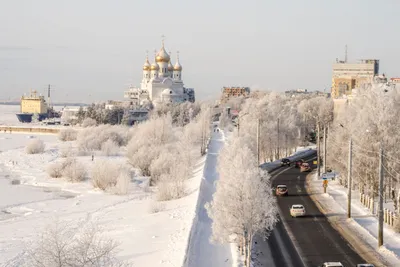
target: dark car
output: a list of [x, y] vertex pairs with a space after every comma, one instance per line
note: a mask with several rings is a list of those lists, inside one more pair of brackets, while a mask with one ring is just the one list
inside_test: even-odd
[[278, 196], [288, 196], [288, 189], [286, 185], [278, 185], [275, 190], [275, 194]]
[[287, 158], [283, 158], [281, 161], [281, 166], [284, 166], [289, 165], [290, 167], [291, 161]]
[[304, 159], [300, 159], [302, 160], [299, 160], [295, 162], [295, 166], [296, 168], [300, 168], [300, 166], [304, 163], [305, 163]]

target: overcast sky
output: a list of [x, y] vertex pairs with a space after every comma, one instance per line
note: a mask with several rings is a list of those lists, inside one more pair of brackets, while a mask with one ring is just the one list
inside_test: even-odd
[[305, 88], [311, 90], [329, 90], [331, 83], [331, 65], [337, 57], [344, 58], [344, 46], [348, 44], [348, 59], [355, 60], [362, 58], [376, 58], [381, 60], [381, 71], [390, 76], [400, 76], [400, 35], [398, 31], [400, 24], [400, 0], [375, 1], [371, 0], [333, 0], [329, 1], [313, 0], [167, 0], [70, 0], [66, 1], [46, 0], [0, 0], [0, 99], [15, 99], [32, 88], [43, 92], [49, 83], [54, 85], [53, 97], [54, 101], [91, 101], [111, 99], [123, 99], [123, 92], [130, 84], [139, 85], [147, 49], [153, 58], [153, 50], [161, 47], [161, 34], [166, 36], [165, 44], [167, 51], [172, 51], [173, 64], [176, 56], [176, 50], [180, 50], [180, 60], [183, 67], [183, 77], [186, 87], [195, 87], [197, 99], [216, 97], [220, 94], [221, 87], [230, 85], [249, 86], [253, 89], [267, 89], [281, 91], [289, 89]]

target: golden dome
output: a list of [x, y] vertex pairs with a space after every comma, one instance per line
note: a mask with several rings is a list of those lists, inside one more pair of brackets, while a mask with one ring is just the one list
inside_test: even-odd
[[182, 67], [180, 63], [179, 62], [178, 60], [173, 68], [174, 71], [182, 71]]
[[177, 59], [176, 63], [173, 68], [174, 71], [182, 71], [182, 67], [179, 60], [179, 51], [177, 51]]
[[143, 66], [143, 70], [145, 71], [149, 71], [151, 67], [150, 63], [148, 59], [148, 57], [146, 57], [146, 60]]
[[157, 70], [158, 72], [159, 68], [159, 67], [157, 63], [153, 63], [150, 68], [152, 70]]
[[168, 63], [170, 61], [170, 57], [168, 53], [166, 51], [164, 47], [164, 43], [162, 47], [163, 48], [161, 48], [156, 57], [156, 61], [157, 63], [164, 62]]

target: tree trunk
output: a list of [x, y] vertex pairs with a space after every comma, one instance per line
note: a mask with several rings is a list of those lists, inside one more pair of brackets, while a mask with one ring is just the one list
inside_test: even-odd
[[244, 265], [247, 266], [247, 245], [246, 234], [244, 234], [243, 241], [243, 246], [244, 256], [243, 254], [244, 258]]
[[247, 259], [248, 267], [252, 266], [251, 265], [251, 257], [253, 237], [251, 236], [249, 236], [248, 244], [247, 248], [248, 252], [247, 250], [247, 256], [248, 258]]

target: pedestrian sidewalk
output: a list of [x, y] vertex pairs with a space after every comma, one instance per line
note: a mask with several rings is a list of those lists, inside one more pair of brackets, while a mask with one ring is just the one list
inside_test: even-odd
[[[320, 209], [328, 218], [334, 227], [350, 242], [357, 252], [363, 256], [364, 258], [377, 266], [400, 266], [400, 234], [395, 232], [392, 228], [387, 225], [384, 226], [384, 245], [378, 249], [378, 219], [365, 207], [361, 204], [359, 193], [352, 190], [352, 211], [351, 209], [352, 218], [347, 219], [347, 188], [342, 186], [336, 181], [329, 180], [329, 184], [327, 188], [327, 193], [323, 193], [322, 179], [318, 179], [316, 172], [307, 176], [307, 190], [316, 204]], [[381, 264], [375, 260], [378, 258]]]

